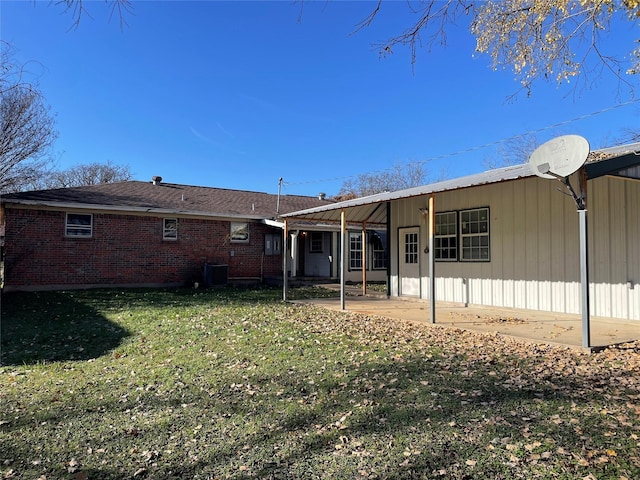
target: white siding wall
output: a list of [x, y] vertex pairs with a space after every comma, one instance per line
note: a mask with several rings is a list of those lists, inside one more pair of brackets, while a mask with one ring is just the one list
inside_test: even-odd
[[[463, 303], [500, 306], [579, 314], [580, 309], [579, 224], [574, 200], [558, 191], [563, 186], [558, 182], [535, 177], [437, 194], [435, 199], [436, 213], [489, 206], [491, 262], [436, 262], [436, 294], [438, 300]], [[606, 177], [589, 182], [588, 213], [590, 258], [591, 310], [593, 315], [640, 320], [640, 182]], [[429, 298], [428, 257], [423, 248], [428, 244], [426, 223], [418, 209], [427, 207], [427, 196], [392, 202], [391, 241], [391, 292], [397, 296], [398, 274], [398, 227], [420, 226], [422, 291], [421, 298]], [[630, 279], [635, 288], [627, 286]], [[577, 189], [577, 178], [572, 182]]]
[[309, 276], [314, 276], [329, 277], [331, 274], [331, 263], [328, 258], [332, 255], [331, 246], [331, 232], [321, 232], [322, 236], [322, 244], [323, 248], [322, 252], [310, 252], [311, 234], [308, 235], [304, 245], [304, 252], [298, 252], [305, 256], [304, 265], [304, 272], [298, 272], [298, 275]]
[[606, 177], [594, 181], [595, 186], [590, 188], [588, 200], [590, 209], [593, 213], [590, 227], [592, 234], [590, 238], [591, 264], [591, 293], [596, 315], [620, 318], [640, 318], [640, 273], [640, 182]]

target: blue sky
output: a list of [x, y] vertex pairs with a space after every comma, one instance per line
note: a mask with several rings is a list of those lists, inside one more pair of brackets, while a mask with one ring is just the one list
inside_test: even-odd
[[[84, 17], [77, 29], [70, 29], [73, 17], [48, 1], [1, 1], [1, 38], [15, 48], [14, 60], [24, 64], [41, 89], [56, 116], [57, 141], [54, 150], [59, 169], [81, 163], [102, 162], [129, 165], [136, 179], [149, 180], [155, 174], [170, 182], [277, 193], [279, 177], [284, 178], [283, 193], [313, 195], [321, 191], [333, 196], [348, 177], [383, 170], [402, 162], [423, 161], [431, 177], [455, 177], [485, 170], [485, 159], [495, 153], [495, 142], [535, 130], [540, 143], [562, 133], [586, 136], [593, 148], [614, 145], [627, 129], [638, 126], [640, 102], [610, 109], [633, 98], [611, 78], [602, 78], [573, 94], [569, 88], [537, 83], [530, 98], [521, 93], [512, 101], [507, 99], [520, 88], [509, 71], [491, 71], [488, 56], [473, 56], [474, 39], [463, 25], [448, 31], [448, 46], [421, 49], [413, 69], [409, 51], [398, 47], [394, 54], [381, 59], [372, 45], [400, 32], [412, 19], [405, 2], [386, 2], [374, 26], [355, 32], [356, 26], [376, 4], [372, 2], [319, 1], [223, 2], [214, 1], [172, 2], [133, 1], [134, 12], [126, 17], [128, 24], [122, 31], [103, 1], [85, 2], [92, 18]], [[637, 30], [624, 21], [603, 36], [605, 41], [620, 45], [620, 55], [632, 49]]]

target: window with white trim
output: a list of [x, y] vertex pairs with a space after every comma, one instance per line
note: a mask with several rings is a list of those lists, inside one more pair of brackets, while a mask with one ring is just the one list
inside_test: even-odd
[[349, 232], [349, 270], [362, 270], [362, 234], [354, 232]]
[[372, 268], [375, 270], [381, 270], [387, 268], [387, 256], [386, 247], [379, 233], [373, 232], [371, 235], [371, 240], [370, 242], [372, 254]]
[[65, 236], [70, 237], [81, 237], [88, 238], [92, 237], [93, 216], [92, 214], [66, 213], [65, 230]]
[[490, 261], [489, 222], [489, 208], [479, 208], [475, 209], [460, 211], [460, 215], [461, 261]]
[[457, 252], [458, 248], [457, 229], [457, 212], [444, 212], [435, 214], [434, 252], [435, 260], [440, 261], [456, 261], [458, 257]]
[[404, 252], [405, 260], [404, 259], [405, 264], [418, 264], [418, 233], [405, 233], [405, 238], [404, 242], [405, 248]]
[[178, 236], [178, 218], [164, 218], [163, 221], [163, 240], [177, 240]]
[[323, 238], [324, 237], [323, 232], [313, 231], [310, 234], [310, 240], [309, 249], [310, 253], [321, 253], [324, 251]]

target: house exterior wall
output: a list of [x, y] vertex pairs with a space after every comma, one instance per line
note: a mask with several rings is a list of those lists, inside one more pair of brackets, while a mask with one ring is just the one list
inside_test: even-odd
[[[484, 207], [489, 207], [490, 262], [451, 262], [435, 261], [436, 299], [440, 301], [580, 314], [579, 223], [574, 201], [557, 190], [562, 187], [559, 182], [533, 177], [440, 193], [435, 196], [436, 213]], [[600, 316], [640, 320], [640, 182], [610, 177], [604, 177], [588, 182], [588, 211], [591, 314]], [[392, 203], [391, 292], [398, 296], [399, 249], [398, 228], [420, 226], [420, 298], [429, 299], [428, 254], [423, 251], [428, 244], [427, 219], [420, 210], [428, 205], [428, 196], [400, 200]]]
[[28, 208], [15, 208], [6, 204], [5, 213], [6, 228], [5, 247], [5, 289], [28, 289], [130, 285], [178, 285], [201, 280], [204, 263], [227, 264], [230, 280], [234, 277], [258, 279], [265, 275], [282, 275], [282, 255], [264, 255], [265, 233], [280, 232], [258, 222], [249, 224], [250, 237], [247, 243], [230, 243], [230, 221], [182, 217], [178, 217], [178, 240], [163, 240], [163, 218], [176, 218], [175, 215], [151, 216], [115, 213], [93, 212], [93, 234], [91, 238], [70, 238], [65, 236], [65, 211]]
[[[311, 232], [306, 232], [299, 234], [296, 240], [297, 244], [297, 256], [302, 257], [296, 270], [296, 276], [315, 277], [340, 278], [340, 260], [341, 250], [340, 246], [341, 236], [340, 232], [332, 231], [316, 231], [315, 234], [321, 234], [323, 247], [322, 251], [311, 252], [310, 244]], [[367, 269], [366, 273], [368, 282], [387, 282], [387, 269], [372, 269], [372, 254], [371, 247], [367, 244]], [[349, 237], [347, 232], [345, 251], [347, 252], [345, 270], [345, 282], [362, 283], [362, 269], [350, 269], [349, 254]], [[349, 231], [356, 232], [354, 229]]]
[[[366, 241], [365, 244], [366, 268], [366, 278], [367, 282], [386, 282], [387, 278], [387, 269], [373, 268], [373, 262], [372, 247], [370, 242]], [[350, 248], [349, 233], [361, 233], [361, 230], [349, 230], [345, 236], [346, 245], [345, 250], [347, 252], [345, 274], [345, 282], [362, 283], [363, 279], [363, 273], [361, 268], [352, 268], [350, 264]], [[335, 232], [334, 234], [336, 238], [335, 243], [340, 244], [340, 232]], [[339, 270], [337, 275], [339, 278]]]
[[[332, 244], [331, 232], [305, 232], [306, 237], [304, 244], [304, 267], [303, 276], [314, 277], [331, 277], [331, 263], [329, 257], [331, 256]], [[322, 250], [312, 251], [311, 244], [311, 234], [322, 236]]]

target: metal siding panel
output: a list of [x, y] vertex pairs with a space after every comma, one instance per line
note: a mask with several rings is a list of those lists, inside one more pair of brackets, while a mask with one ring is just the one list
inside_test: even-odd
[[512, 239], [514, 248], [513, 267], [514, 265], [514, 284], [513, 307], [518, 308], [527, 308], [526, 299], [526, 287], [525, 283], [526, 273], [526, 257], [525, 253], [526, 239], [527, 203], [526, 192], [524, 186], [525, 181], [523, 184], [515, 188], [513, 197], [514, 213], [513, 235]]
[[580, 251], [579, 242], [580, 240], [578, 215], [574, 201], [558, 192], [558, 196], [563, 198], [558, 200], [559, 208], [564, 208], [564, 246], [563, 253], [564, 257], [565, 275], [564, 280], [565, 312], [579, 314], [581, 309], [580, 278]]
[[548, 255], [551, 261], [550, 275], [551, 291], [552, 298], [550, 308], [551, 311], [555, 311], [564, 312], [567, 307], [565, 284], [567, 272], [566, 265], [567, 250], [566, 231], [568, 218], [567, 217], [567, 200], [565, 196], [560, 194], [557, 190], [558, 183], [549, 181], [548, 184], [550, 189], [549, 194], [550, 214], [550, 251]]
[[[500, 270], [496, 269], [496, 274], [497, 278], [502, 278], [501, 287], [501, 306], [511, 307], [515, 307], [515, 264], [516, 252], [514, 235], [515, 233], [515, 220], [518, 216], [516, 209], [515, 195], [517, 182], [510, 182], [502, 185], [502, 197], [499, 202], [500, 206], [500, 210], [497, 216], [497, 228], [496, 232], [499, 239], [499, 249], [495, 252], [501, 256]], [[492, 247], [492, 261], [493, 259], [493, 245]]]
[[592, 182], [593, 187], [589, 193], [587, 206], [589, 210], [589, 224], [590, 285], [591, 291], [590, 305], [592, 314], [600, 316], [611, 316], [611, 301], [609, 284], [611, 280], [611, 261], [610, 254], [612, 246], [610, 241], [611, 231], [611, 221], [608, 200], [612, 194], [609, 183], [606, 179], [599, 179], [603, 181]]
[[628, 301], [628, 318], [633, 319], [640, 320], [640, 182], [634, 181], [626, 182], [626, 191], [625, 201], [627, 205], [626, 218], [627, 227], [626, 232], [627, 237], [626, 242], [627, 274], [627, 280], [632, 282], [631, 287], [627, 289]]
[[539, 234], [537, 231], [539, 212], [538, 201], [539, 203], [539, 191], [538, 186], [540, 182], [526, 182], [524, 190], [526, 195], [525, 216], [525, 248], [524, 253], [526, 265], [524, 278], [526, 282], [525, 293], [526, 297], [525, 302], [526, 308], [535, 310], [539, 308], [537, 283], [538, 273], [538, 254]]
[[551, 289], [551, 264], [552, 238], [553, 234], [551, 226], [551, 219], [554, 213], [551, 200], [552, 186], [552, 182], [536, 182], [538, 187], [538, 214], [537, 235], [538, 239], [537, 260], [537, 276], [535, 280], [538, 284], [537, 292], [538, 300], [538, 309], [548, 311], [552, 309]]
[[[503, 231], [505, 222], [505, 214], [511, 202], [504, 202], [505, 190], [508, 194], [511, 191], [505, 184], [497, 185], [491, 189], [491, 197], [489, 202], [490, 214], [490, 252], [491, 262], [488, 264], [489, 268], [489, 276], [492, 280], [491, 290], [491, 297], [488, 301], [489, 305], [504, 306], [504, 293], [503, 286], [505, 255], [504, 248], [505, 244]], [[510, 214], [507, 218], [512, 218]]]
[[607, 178], [607, 183], [609, 184], [608, 209], [610, 221], [610, 250], [609, 255], [610, 261], [609, 296], [611, 300], [611, 315], [618, 318], [628, 318], [627, 287], [626, 283], [628, 278], [627, 273], [626, 242], [626, 221], [625, 186], [626, 182], [613, 178]]

